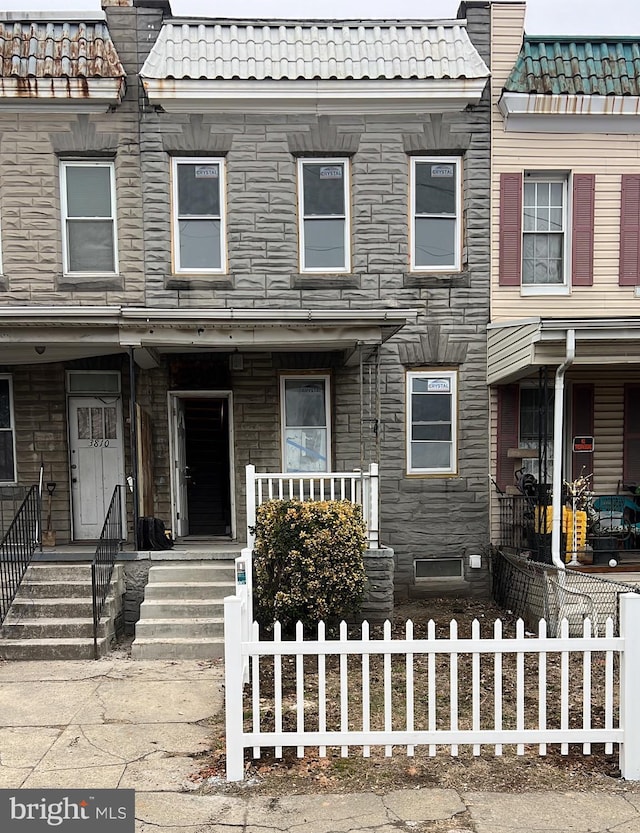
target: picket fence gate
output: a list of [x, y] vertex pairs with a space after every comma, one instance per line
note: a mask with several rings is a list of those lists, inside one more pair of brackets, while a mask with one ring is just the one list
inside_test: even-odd
[[[523, 621], [518, 621], [514, 638], [503, 636], [501, 620], [495, 621], [492, 638], [480, 638], [480, 624], [474, 621], [471, 638], [458, 638], [456, 622], [451, 622], [449, 638], [436, 637], [435, 624], [430, 622], [426, 639], [414, 639], [412, 622], [406, 622], [405, 639], [392, 639], [390, 622], [384, 624], [383, 639], [370, 639], [368, 623], [362, 625], [361, 639], [347, 639], [347, 625], [341, 624], [339, 639], [326, 639], [324, 623], [320, 623], [316, 640], [303, 639], [302, 625], [297, 627], [295, 640], [283, 640], [277, 622], [271, 640], [260, 640], [257, 624], [248, 635], [243, 614], [247, 599], [238, 595], [225, 598], [225, 681], [227, 780], [235, 782], [244, 778], [244, 753], [248, 747], [258, 759], [262, 748], [273, 748], [276, 757], [281, 757], [283, 747], [294, 747], [302, 758], [307, 747], [317, 748], [321, 758], [329, 747], [338, 747], [346, 757], [350, 747], [361, 747], [363, 756], [368, 757], [372, 746], [382, 746], [389, 757], [394, 747], [404, 747], [411, 757], [417, 745], [427, 745], [429, 754], [436, 755], [437, 747], [448, 746], [452, 755], [458, 755], [458, 745], [471, 745], [475, 756], [481, 754], [481, 747], [493, 746], [494, 755], [501, 755], [503, 744], [516, 744], [517, 754], [525, 754], [525, 745], [537, 745], [540, 756], [546, 754], [548, 744], [559, 744], [561, 753], [566, 755], [570, 744], [580, 744], [587, 755], [593, 743], [604, 744], [608, 754], [619, 744], [622, 777], [640, 780], [640, 709], [637, 702], [640, 679], [640, 596], [631, 592], [620, 596], [620, 636], [614, 636], [612, 620], [607, 620], [604, 634], [592, 635], [590, 620], [586, 619], [582, 636], [569, 636], [569, 625], [564, 619], [559, 636], [548, 637], [545, 622], [541, 620], [537, 636], [525, 633]], [[549, 695], [547, 689], [548, 656], [559, 655], [560, 709], [559, 726], [548, 726]], [[335, 657], [339, 714], [339, 728], [327, 728], [327, 658]], [[582, 654], [581, 717], [570, 720], [569, 691], [569, 666]], [[273, 681], [273, 701], [268, 728], [261, 712], [260, 672], [268, 662]], [[427, 699], [422, 727], [416, 726], [415, 676], [426, 663]], [[471, 691], [471, 712], [464, 721], [471, 726], [459, 727], [460, 670], [466, 675], [464, 691]], [[504, 726], [505, 687], [515, 688], [515, 728]], [[287, 702], [283, 696], [283, 659], [296, 682]], [[599, 702], [594, 699], [592, 676], [594, 653], [599, 659]], [[446, 677], [446, 715], [438, 701], [440, 676]], [[504, 673], [503, 659], [515, 656], [515, 681]], [[533, 688], [537, 705], [534, 717], [524, 707]], [[480, 701], [488, 695], [493, 707], [489, 722]], [[596, 708], [605, 715], [599, 727], [593, 726], [592, 713]], [[353, 662], [357, 662], [358, 697], [353, 697]], [[370, 662], [376, 656], [383, 672], [372, 677]], [[314, 657], [312, 693], [306, 686], [310, 676], [308, 657]], [[437, 664], [445, 657], [447, 673], [437, 672]], [[314, 709], [313, 721], [305, 715], [312, 697]], [[394, 677], [399, 666], [402, 670], [400, 691]], [[613, 669], [617, 658], [620, 664], [617, 682]], [[245, 728], [245, 706], [250, 706], [248, 719]], [[403, 700], [398, 721], [398, 697]], [[373, 684], [381, 690], [372, 698]], [[481, 665], [481, 656], [494, 657]]]

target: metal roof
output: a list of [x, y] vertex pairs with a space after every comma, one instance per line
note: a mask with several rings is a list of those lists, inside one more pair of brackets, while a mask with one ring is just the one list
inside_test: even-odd
[[165, 22], [141, 72], [143, 78], [158, 79], [252, 80], [435, 79], [483, 79], [488, 77], [489, 70], [468, 37], [464, 21], [205, 21], [173, 19]]
[[126, 74], [105, 23], [97, 21], [86, 22], [66, 20], [57, 21], [47, 20], [14, 20], [0, 19], [0, 78], [11, 79], [48, 78], [123, 79]]
[[555, 37], [525, 36], [517, 61], [504, 87], [506, 92], [552, 94], [561, 95], [566, 94], [640, 96], [640, 38], [598, 37], [573, 37], [561, 38]]

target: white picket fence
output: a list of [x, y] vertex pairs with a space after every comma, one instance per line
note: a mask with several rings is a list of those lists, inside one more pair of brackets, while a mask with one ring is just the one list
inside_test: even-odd
[[[458, 638], [456, 623], [452, 621], [448, 638], [436, 637], [435, 624], [430, 622], [427, 639], [414, 639], [412, 622], [407, 622], [404, 639], [391, 639], [391, 624], [386, 622], [382, 639], [370, 639], [368, 625], [364, 622], [360, 639], [348, 639], [346, 624], [341, 626], [339, 639], [326, 639], [324, 625], [320, 623], [316, 640], [304, 640], [301, 625], [297, 628], [295, 640], [284, 640], [276, 623], [273, 640], [260, 640], [256, 624], [248, 636], [243, 621], [243, 599], [238, 596], [225, 598], [225, 677], [227, 780], [236, 782], [244, 777], [244, 751], [251, 747], [254, 759], [260, 757], [262, 747], [273, 748], [279, 758], [284, 747], [294, 747], [302, 758], [307, 747], [317, 748], [323, 757], [328, 747], [339, 747], [344, 757], [354, 745], [367, 757], [372, 746], [382, 746], [390, 756], [394, 747], [404, 747], [410, 757], [418, 746], [427, 746], [430, 755], [436, 755], [437, 747], [448, 746], [452, 755], [458, 755], [458, 745], [471, 745], [476, 756], [489, 745], [498, 756], [505, 744], [516, 744], [517, 754], [525, 754], [525, 745], [538, 745], [538, 754], [545, 755], [548, 744], [559, 744], [561, 753], [566, 755], [570, 744], [581, 744], [586, 755], [594, 744], [604, 744], [608, 754], [619, 743], [622, 777], [640, 780], [640, 710], [637, 695], [640, 685], [640, 595], [627, 593], [620, 597], [620, 637], [614, 637], [611, 619], [597, 637], [592, 635], [590, 620], [585, 620], [583, 636], [570, 636], [566, 620], [558, 637], [548, 637], [542, 620], [537, 636], [525, 634], [523, 622], [518, 622], [514, 637], [503, 637], [501, 620], [496, 621], [490, 638], [480, 638], [480, 625], [475, 621], [471, 638]], [[559, 676], [560, 720], [550, 720], [549, 656], [560, 656], [552, 673]], [[266, 662], [273, 677], [272, 705], [267, 719], [261, 712], [260, 672]], [[581, 656], [581, 696], [570, 690], [570, 664]], [[328, 658], [337, 656], [338, 693], [327, 691]], [[328, 697], [339, 698], [339, 726], [328, 726]], [[415, 702], [417, 674], [426, 674], [427, 704]], [[459, 697], [470, 688], [471, 712], [461, 722]], [[291, 668], [296, 683], [283, 698], [283, 679]], [[515, 724], [502, 716], [508, 699], [515, 707]], [[370, 672], [374, 661], [381, 662], [382, 682]], [[605, 712], [603, 721], [591, 720], [596, 710]], [[444, 655], [448, 673], [437, 672]], [[535, 709], [526, 706], [534, 691]], [[601, 682], [596, 692], [592, 681], [596, 675]], [[245, 725], [244, 711], [249, 706], [250, 716]], [[619, 676], [613, 672], [619, 658]]]
[[271, 499], [326, 500], [346, 500], [361, 505], [367, 533], [368, 546], [376, 549], [379, 545], [379, 477], [378, 464], [372, 463], [367, 471], [339, 472], [274, 473], [257, 472], [254, 465], [246, 465], [246, 485], [247, 547], [253, 549], [254, 537], [251, 531], [256, 522], [256, 508]]

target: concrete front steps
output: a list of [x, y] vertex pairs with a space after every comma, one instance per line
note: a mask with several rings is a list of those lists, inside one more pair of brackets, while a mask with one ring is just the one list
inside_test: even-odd
[[165, 563], [151, 566], [132, 647], [132, 659], [209, 659], [221, 657], [224, 651], [223, 597], [235, 593], [234, 560]]
[[[91, 565], [87, 563], [65, 564], [32, 562], [26, 572], [10, 609], [0, 630], [0, 660], [73, 660], [94, 658]], [[122, 565], [116, 564], [98, 630], [97, 651], [101, 657], [107, 653], [115, 637], [116, 619], [121, 616], [124, 591], [124, 573]]]

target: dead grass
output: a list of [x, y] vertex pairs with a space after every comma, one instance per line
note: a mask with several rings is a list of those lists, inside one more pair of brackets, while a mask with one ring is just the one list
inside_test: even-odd
[[[447, 787], [462, 790], [529, 791], [550, 789], [565, 790], [640, 791], [640, 783], [620, 780], [617, 755], [606, 755], [602, 746], [593, 746], [590, 755], [583, 755], [581, 746], [561, 756], [559, 747], [549, 745], [546, 756], [538, 756], [538, 745], [525, 748], [521, 756], [513, 746], [504, 746], [501, 755], [495, 756], [493, 747], [482, 747], [480, 755], [474, 755], [472, 748], [460, 746], [456, 756], [451, 756], [449, 747], [417, 747], [413, 756], [408, 758], [405, 747], [395, 747], [389, 757], [384, 748], [371, 748], [370, 757], [362, 757], [362, 748], [350, 748], [348, 757], [342, 757], [340, 749], [328, 749], [326, 758], [319, 756], [317, 748], [306, 748], [304, 757], [298, 759], [295, 749], [284, 749], [282, 759], [273, 758], [272, 750], [263, 750], [261, 757], [254, 761], [247, 751], [245, 784], [228, 787], [224, 781], [224, 728], [222, 716], [213, 724], [214, 740], [210, 754], [203, 759], [201, 772], [196, 782], [201, 792], [247, 790], [271, 794], [321, 792], [381, 791], [415, 787]], [[414, 622], [414, 637], [426, 637], [428, 620], [435, 620], [437, 637], [448, 637], [450, 619], [457, 619], [460, 638], [471, 636], [471, 621], [478, 619], [483, 637], [491, 635], [495, 618], [501, 618], [505, 634], [514, 633], [514, 619], [485, 600], [437, 599], [397, 606], [392, 629], [394, 638], [403, 638], [407, 618]], [[371, 729], [384, 729], [384, 664], [381, 656], [370, 658]], [[472, 728], [471, 656], [461, 655], [458, 660], [458, 718], [460, 728]], [[414, 661], [415, 729], [428, 728], [428, 660], [416, 657]], [[448, 727], [451, 664], [447, 655], [436, 657], [435, 676], [437, 695], [436, 726]], [[503, 727], [516, 728], [518, 714], [515, 683], [516, 657], [504, 656], [502, 673], [504, 698]], [[561, 658], [553, 655], [547, 665], [547, 726], [560, 726]], [[327, 729], [341, 727], [339, 658], [327, 657]], [[350, 657], [348, 670], [350, 729], [362, 728], [362, 666], [360, 658]], [[263, 662], [260, 675], [261, 728], [266, 732], [275, 728], [273, 662]], [[582, 725], [582, 654], [569, 660], [569, 726]], [[318, 723], [317, 658], [305, 657], [305, 727], [312, 730]], [[284, 657], [282, 665], [283, 698], [282, 721], [284, 730], [295, 727], [295, 659]], [[481, 727], [491, 727], [493, 719], [493, 656], [480, 659]], [[393, 728], [406, 726], [404, 709], [405, 655], [392, 658]], [[604, 657], [594, 652], [592, 659], [592, 726], [603, 725]], [[537, 657], [527, 658], [527, 678], [535, 681], [526, 690], [523, 713], [526, 729], [538, 725]], [[372, 627], [371, 639], [382, 637], [382, 626]], [[359, 629], [352, 627], [350, 637], [359, 638]], [[246, 714], [250, 714], [250, 701], [245, 702]]]

